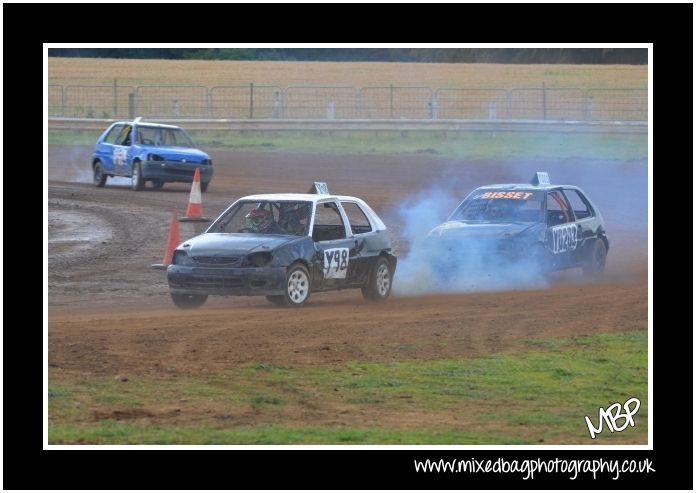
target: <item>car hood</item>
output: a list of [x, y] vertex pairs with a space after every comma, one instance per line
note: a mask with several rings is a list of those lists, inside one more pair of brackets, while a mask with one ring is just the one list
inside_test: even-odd
[[544, 225], [540, 223], [500, 223], [478, 222], [454, 221], [448, 221], [432, 229], [428, 235], [430, 237], [465, 238], [488, 238], [499, 237], [503, 238], [533, 231], [535, 231]]
[[148, 152], [159, 156], [166, 160], [176, 161], [180, 161], [184, 160], [188, 161], [199, 162], [205, 159], [209, 159], [209, 155], [206, 153], [200, 150], [192, 148], [167, 147], [143, 145], [142, 148]]
[[241, 255], [250, 253], [254, 251], [270, 251], [278, 247], [300, 239], [299, 237], [286, 235], [273, 235], [242, 233], [206, 233], [185, 241], [178, 247], [186, 251], [191, 256], [208, 256], [236, 254]]

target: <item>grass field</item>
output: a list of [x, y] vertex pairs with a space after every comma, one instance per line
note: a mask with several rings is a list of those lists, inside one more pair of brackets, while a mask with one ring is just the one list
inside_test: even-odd
[[591, 88], [647, 88], [648, 73], [647, 66], [625, 65], [535, 65], [357, 62], [297, 62], [261, 61], [141, 60], [73, 58], [48, 58], [48, 82], [52, 84], [73, 85], [113, 85], [115, 80], [121, 85], [201, 85], [209, 87], [218, 86], [257, 84], [285, 87], [292, 85], [342, 85], [356, 87], [393, 85], [398, 86], [424, 86], [434, 88], [498, 88], [503, 89], [541, 87], [542, 83], [548, 87]]
[[[412, 360], [308, 366], [281, 366], [260, 362], [217, 374], [156, 378], [134, 376], [126, 381], [106, 377], [70, 375], [52, 376], [49, 389], [49, 443], [270, 444], [560, 444], [647, 443], [647, 332], [631, 332], [526, 341], [527, 351], [456, 360]], [[620, 433], [604, 433], [591, 441], [584, 418], [587, 414], [596, 425], [598, 409], [635, 396], [642, 402], [634, 426]], [[317, 424], [308, 428], [308, 420]]]
[[[362, 131], [338, 132], [289, 131], [283, 132], [197, 131], [192, 133], [195, 143], [205, 150], [221, 149], [245, 151], [335, 154], [426, 154], [467, 159], [568, 159], [572, 158], [632, 160], [647, 159], [647, 135], [635, 134], [586, 134], [492, 132], [409, 132], [404, 135], [396, 131]], [[48, 144], [81, 145], [93, 145], [102, 131], [49, 130]]]

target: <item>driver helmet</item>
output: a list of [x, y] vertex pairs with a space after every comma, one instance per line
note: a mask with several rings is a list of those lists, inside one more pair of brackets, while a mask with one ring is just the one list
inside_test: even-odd
[[264, 209], [256, 208], [250, 211], [245, 217], [246, 226], [253, 231], [263, 231], [267, 229], [271, 224], [273, 220], [273, 217], [271, 212]]
[[503, 200], [495, 199], [491, 201], [491, 202], [488, 208], [488, 212], [490, 217], [495, 218], [501, 218], [510, 214], [512, 208], [510, 202]]

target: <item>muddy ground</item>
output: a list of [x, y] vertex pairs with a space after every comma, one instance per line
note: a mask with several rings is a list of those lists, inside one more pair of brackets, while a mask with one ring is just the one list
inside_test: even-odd
[[[326, 181], [332, 192], [358, 196], [370, 203], [392, 229], [396, 253], [403, 255], [409, 247], [399, 233], [402, 227], [397, 205], [437, 181], [455, 181], [463, 197], [474, 187], [489, 183], [516, 181], [540, 169], [549, 171], [552, 179], [582, 186], [605, 215], [611, 244], [606, 280], [598, 284], [581, 283], [579, 274], [572, 272], [559, 276], [549, 289], [492, 293], [469, 293], [392, 298], [379, 306], [363, 302], [359, 291], [314, 294], [305, 308], [298, 310], [274, 308], [263, 297], [213, 298], [199, 311], [179, 311], [169, 298], [164, 272], [149, 269], [150, 264], [162, 260], [171, 209], [185, 210], [190, 186], [170, 183], [161, 190], [131, 191], [126, 180], [99, 190], [92, 185], [89, 168], [90, 148], [54, 145], [48, 149], [48, 253], [49, 375], [136, 375], [203, 374], [251, 362], [266, 362], [290, 365], [328, 364], [356, 360], [373, 360], [459, 358], [521, 348], [523, 339], [648, 328], [647, 234], [647, 164], [641, 161], [479, 162], [438, 158], [430, 155], [378, 156], [293, 155], [270, 153], [212, 152], [216, 173], [208, 193], [203, 195], [204, 214], [214, 217], [242, 194], [273, 192], [305, 192], [313, 181]], [[189, 224], [181, 227], [182, 240], [194, 234]]]

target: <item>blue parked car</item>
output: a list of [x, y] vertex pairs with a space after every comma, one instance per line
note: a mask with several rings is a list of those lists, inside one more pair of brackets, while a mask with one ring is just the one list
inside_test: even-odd
[[131, 122], [114, 122], [97, 140], [92, 158], [93, 180], [96, 187], [104, 187], [108, 177], [118, 176], [131, 178], [132, 189], [138, 191], [143, 189], [146, 181], [150, 181], [154, 188], [160, 188], [167, 182], [178, 182], [191, 183], [196, 168], [200, 168], [201, 178], [201, 191], [206, 191], [213, 175], [212, 161], [209, 155], [195, 147], [189, 135], [182, 129], [176, 126], [142, 122], [140, 117]]

